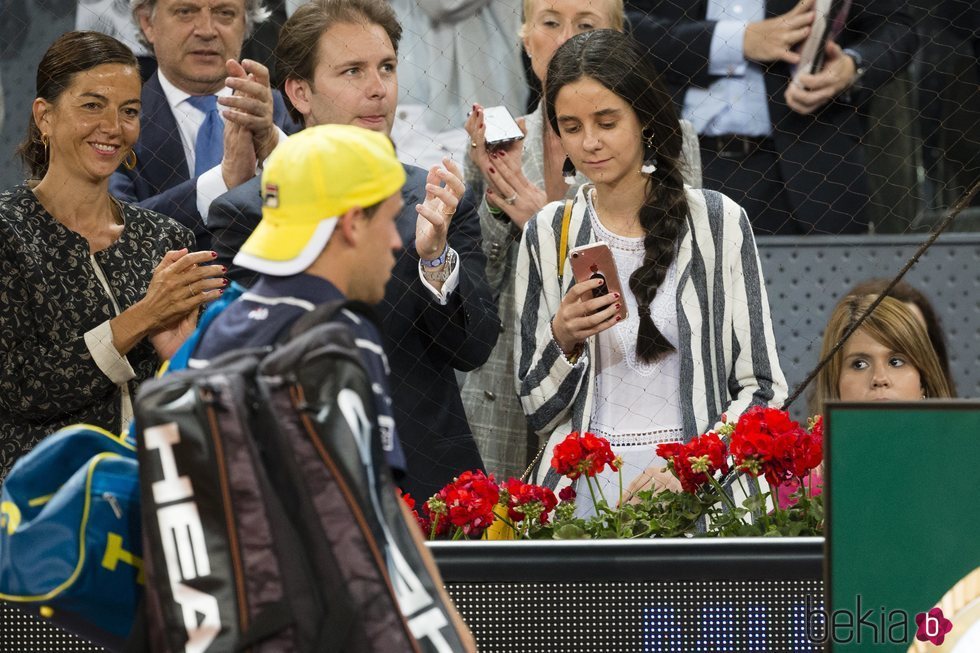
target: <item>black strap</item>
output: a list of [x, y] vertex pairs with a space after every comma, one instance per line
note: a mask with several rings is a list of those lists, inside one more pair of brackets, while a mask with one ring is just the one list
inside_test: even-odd
[[280, 632], [294, 623], [294, 618], [285, 602], [281, 601], [274, 603], [268, 604], [254, 617], [246, 630], [239, 637], [234, 650], [238, 652], [249, 648]]
[[135, 611], [135, 616], [132, 628], [124, 646], [118, 651], [121, 653], [143, 653], [149, 649], [149, 642], [148, 629], [146, 621], [145, 607], [145, 596], [141, 595]]
[[342, 653], [349, 650], [348, 642], [356, 617], [349, 601], [341, 605], [330, 605], [325, 621], [317, 637], [314, 650], [318, 653]]

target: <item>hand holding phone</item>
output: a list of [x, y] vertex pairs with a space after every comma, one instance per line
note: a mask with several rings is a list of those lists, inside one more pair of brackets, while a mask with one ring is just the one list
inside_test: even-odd
[[520, 127], [507, 108], [501, 105], [483, 109], [485, 129], [485, 142], [487, 149], [497, 148], [524, 138], [524, 134]]
[[[605, 283], [592, 290], [593, 297], [600, 297], [609, 293], [617, 293], [622, 297], [622, 287], [614, 259], [607, 243], [601, 241], [574, 248], [570, 251], [571, 267], [576, 281], [580, 283], [587, 280], [601, 278]], [[621, 301], [618, 314], [621, 320], [628, 316], [628, 309], [625, 301]]]

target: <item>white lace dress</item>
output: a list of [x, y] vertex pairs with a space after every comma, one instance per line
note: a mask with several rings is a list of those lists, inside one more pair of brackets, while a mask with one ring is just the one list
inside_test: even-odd
[[[632, 481], [650, 465], [666, 464], [655, 452], [658, 444], [679, 441], [683, 435], [680, 390], [680, 356], [675, 350], [652, 364], [636, 358], [636, 344], [639, 319], [636, 299], [628, 285], [629, 276], [642, 264], [644, 256], [643, 239], [618, 236], [602, 226], [589, 197], [588, 208], [595, 240], [607, 242], [616, 263], [629, 313], [626, 319], [598, 335], [595, 383], [595, 401], [590, 421], [590, 431], [607, 439], [614, 453], [623, 459], [622, 488], [624, 493]], [[676, 307], [677, 281], [676, 265], [672, 262], [650, 308], [651, 316], [658, 329], [676, 347], [679, 341]], [[619, 503], [620, 475], [607, 469], [596, 477], [603, 494], [612, 507]], [[585, 481], [581, 480], [575, 485], [579, 496], [577, 514], [584, 517], [595, 514]]]

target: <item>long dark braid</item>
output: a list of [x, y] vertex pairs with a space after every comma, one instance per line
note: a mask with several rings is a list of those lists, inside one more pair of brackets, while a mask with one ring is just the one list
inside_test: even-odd
[[641, 48], [628, 36], [612, 30], [595, 30], [575, 36], [560, 47], [549, 64], [545, 97], [547, 115], [553, 129], [559, 133], [554, 104], [559, 91], [564, 86], [586, 77], [594, 79], [626, 101], [632, 106], [652, 145], [652, 152], [656, 157], [656, 169], [649, 178], [644, 202], [639, 211], [639, 219], [645, 233], [644, 241], [645, 253], [643, 264], [630, 276], [629, 287], [638, 301], [639, 323], [636, 354], [641, 360], [653, 362], [676, 349], [657, 328], [650, 315], [650, 307], [674, 259], [677, 242], [689, 211], [680, 164], [682, 137], [675, 108], [656, 71]]

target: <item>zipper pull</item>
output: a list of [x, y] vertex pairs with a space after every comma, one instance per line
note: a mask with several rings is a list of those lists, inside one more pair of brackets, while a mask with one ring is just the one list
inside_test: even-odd
[[108, 492], [104, 492], [102, 495], [103, 500], [107, 502], [118, 520], [123, 518], [123, 511], [118, 501], [114, 495]]

